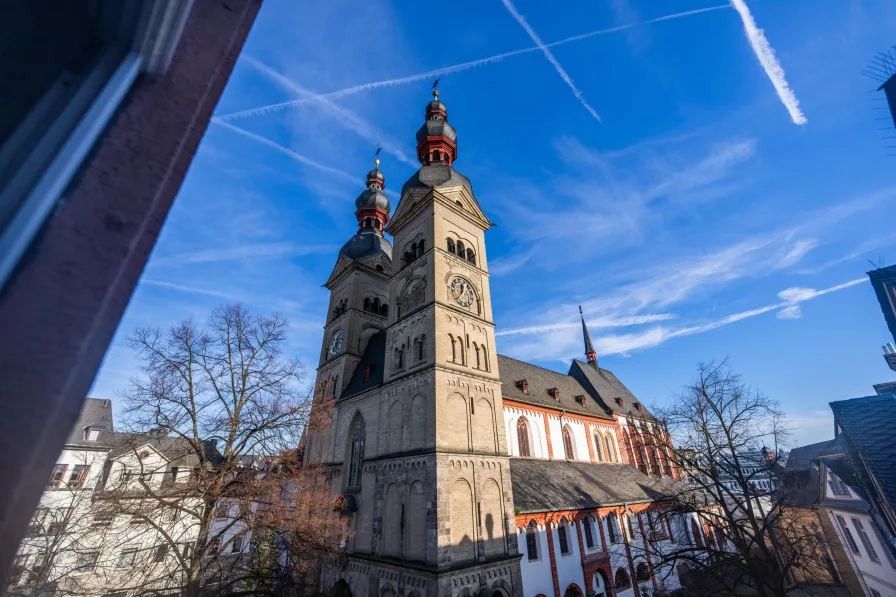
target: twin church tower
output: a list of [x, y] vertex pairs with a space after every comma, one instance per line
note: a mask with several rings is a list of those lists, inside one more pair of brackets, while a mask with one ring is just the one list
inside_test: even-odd
[[333, 409], [327, 432], [307, 437], [305, 460], [327, 466], [335, 493], [343, 496], [351, 530], [346, 560], [323, 563], [322, 588], [342, 597], [445, 597], [487, 595], [522, 596], [522, 589], [490, 293], [485, 231], [492, 225], [476, 200], [469, 180], [452, 168], [457, 156], [457, 136], [437, 91], [426, 109], [425, 123], [417, 132], [417, 155], [422, 167], [403, 185], [396, 210], [391, 217], [385, 177], [378, 166], [367, 174], [367, 189], [356, 199], [358, 232], [341, 248], [335, 268], [326, 283], [331, 296], [317, 376], [316, 405]]

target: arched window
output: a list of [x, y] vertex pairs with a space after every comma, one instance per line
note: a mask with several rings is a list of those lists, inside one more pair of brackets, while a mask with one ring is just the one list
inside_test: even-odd
[[479, 347], [478, 345], [475, 341], [473, 344], [473, 348], [475, 353], [475, 357], [476, 361], [475, 366], [476, 369], [481, 369], [481, 362], [480, 358]]
[[610, 543], [618, 543], [617, 526], [617, 518], [615, 513], [610, 512], [606, 518], [608, 535]]
[[607, 460], [610, 462], [617, 462], [619, 458], [617, 458], [614, 446], [614, 442], [612, 437], [608, 432], [605, 438], [605, 440], [607, 451]]
[[425, 358], [425, 348], [424, 350], [425, 335], [423, 335], [418, 339], [417, 356], [418, 362], [423, 362]]
[[581, 523], [584, 531], [585, 540], [585, 544], [587, 548], [595, 548], [594, 535], [591, 524], [591, 519], [590, 515], [587, 515], [581, 519]]
[[691, 522], [691, 528], [693, 540], [695, 545], [699, 547], [703, 547], [704, 545], [702, 534], [696, 521], [692, 517]]
[[369, 312], [371, 309], [371, 301], [369, 297], [365, 297], [363, 303], [363, 307], [364, 311]]
[[433, 153], [433, 161], [435, 161], [437, 162], [441, 160], [440, 152], [437, 150], [436, 149]]
[[420, 240], [417, 246], [417, 250], [416, 255], [418, 258], [421, 257], [424, 251], [424, 240]]
[[387, 317], [388, 315], [388, 304], [384, 303], [383, 303], [380, 308], [380, 315]]
[[570, 552], [569, 543], [567, 533], [567, 527], [568, 523], [566, 518], [563, 516], [558, 526], [558, 539], [561, 555], [568, 555]]
[[394, 367], [397, 372], [404, 368], [404, 358], [405, 346], [403, 345], [399, 348], [395, 348], [394, 359]]
[[462, 259], [464, 259], [466, 254], [464, 245], [462, 241], [458, 241], [456, 247], [457, 245], [457, 255]]
[[452, 334], [448, 334], [449, 339], [451, 343], [451, 362], [457, 362], [457, 351], [456, 340]]
[[531, 457], [528, 423], [525, 417], [519, 417], [517, 425], [518, 444], [519, 450], [519, 456], [524, 457]]
[[574, 460], [575, 458], [572, 440], [571, 433], [568, 426], [564, 427], [562, 435], [565, 457], [568, 460]]
[[475, 254], [473, 250], [471, 249], [467, 249], [466, 256], [467, 261], [475, 265], [476, 261]]
[[456, 246], [454, 242], [451, 238], [447, 238], [447, 251], [453, 254], [456, 254]]
[[620, 591], [627, 590], [630, 586], [630, 581], [629, 576], [623, 568], [618, 568], [615, 574], [615, 587], [616, 591]]
[[534, 520], [528, 524], [526, 531], [527, 554], [529, 561], [538, 560], [538, 554], [537, 527]]
[[648, 565], [644, 562], [639, 562], [636, 568], [636, 580], [639, 582], [650, 581], [650, 571]]
[[603, 462], [605, 460], [604, 456], [603, 445], [603, 436], [598, 432], [594, 432], [593, 439], [595, 447], [596, 457], [599, 462]]
[[372, 312], [377, 313], [379, 312], [380, 302], [379, 298], [374, 298], [372, 302]]
[[365, 427], [363, 418], [359, 413], [355, 418], [352, 427], [351, 441], [348, 462], [349, 462], [348, 477], [348, 487], [353, 488], [358, 488], [361, 486], [362, 470], [362, 466], [364, 458], [365, 436]]

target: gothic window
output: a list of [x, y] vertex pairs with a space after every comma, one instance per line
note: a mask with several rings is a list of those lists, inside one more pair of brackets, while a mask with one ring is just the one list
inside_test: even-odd
[[610, 512], [606, 518], [608, 535], [610, 543], [618, 543], [617, 532], [617, 518], [615, 513]]
[[476, 361], [475, 366], [476, 369], [481, 369], [481, 362], [479, 348], [478, 344], [475, 341], [473, 344], [473, 349], [475, 353], [475, 357]]
[[471, 249], [467, 249], [466, 256], [467, 261], [475, 265], [476, 261], [474, 251]]
[[457, 249], [457, 254], [461, 259], [465, 259], [466, 255], [465, 249], [464, 245], [462, 241], [458, 241], [456, 245]]
[[447, 238], [447, 249], [449, 253], [456, 254], [456, 246], [454, 242], [451, 238]]
[[404, 368], [404, 364], [405, 352], [406, 348], [404, 344], [399, 348], [395, 348], [393, 360], [393, 367], [395, 371], [400, 371]]
[[602, 444], [602, 436], [599, 432], [595, 432], [593, 436], [593, 440], [595, 445], [596, 451], [596, 457], [599, 462], [604, 462], [604, 456]]
[[615, 574], [615, 587], [616, 591], [622, 591], [627, 590], [630, 586], [630, 580], [628, 575], [623, 568], [618, 568]]
[[457, 362], [457, 348], [455, 339], [453, 335], [449, 334], [448, 336], [451, 343], [451, 362]]
[[517, 425], [518, 444], [519, 450], [519, 456], [524, 457], [531, 457], [528, 423], [525, 417], [519, 417]]
[[558, 541], [561, 555], [568, 555], [570, 552], [569, 543], [567, 533], [567, 527], [568, 523], [566, 518], [563, 516], [558, 526]]
[[417, 358], [418, 362], [423, 362], [425, 358], [425, 348], [424, 350], [425, 335], [422, 335], [417, 341]]
[[361, 487], [362, 468], [364, 457], [365, 435], [365, 427], [363, 417], [359, 413], [355, 418], [352, 426], [352, 430], [349, 459], [348, 480], [347, 486], [351, 488], [357, 488]]
[[526, 531], [527, 555], [530, 562], [538, 559], [537, 527], [534, 520], [528, 524]]
[[585, 543], [586, 547], [591, 548], [595, 547], [594, 540], [593, 531], [591, 527], [591, 521], [590, 516], [585, 516], [581, 521], [584, 531], [585, 539]]
[[612, 436], [608, 433], [606, 437], [607, 458], [609, 462], [618, 462], [614, 446], [614, 442]]
[[565, 456], [566, 460], [574, 460], [575, 458], [572, 439], [570, 430], [568, 426], [563, 428], [562, 436]]
[[424, 251], [424, 242], [422, 239], [417, 245], [416, 256], [417, 258], [421, 257]]

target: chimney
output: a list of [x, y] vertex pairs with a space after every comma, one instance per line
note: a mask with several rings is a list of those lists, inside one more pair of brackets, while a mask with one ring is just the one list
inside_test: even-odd
[[888, 343], [882, 346], [886, 362], [891, 369], [891, 370], [896, 371], [896, 346], [892, 343]]

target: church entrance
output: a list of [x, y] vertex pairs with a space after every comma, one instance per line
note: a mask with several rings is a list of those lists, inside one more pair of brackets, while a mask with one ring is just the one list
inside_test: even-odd
[[329, 592], [329, 597], [352, 597], [352, 593], [350, 588], [346, 581], [341, 579], [336, 582]]

